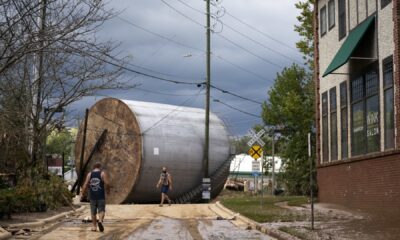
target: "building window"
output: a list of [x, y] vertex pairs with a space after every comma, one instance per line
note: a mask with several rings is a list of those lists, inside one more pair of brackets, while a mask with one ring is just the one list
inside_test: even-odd
[[368, 72], [357, 78], [352, 80], [351, 84], [352, 116], [352, 155], [354, 156], [366, 153], [375, 152], [380, 150], [379, 118], [379, 78], [376, 70], [369, 70]]
[[326, 34], [327, 28], [327, 21], [326, 10], [326, 6], [325, 6], [321, 8], [320, 13], [320, 31], [321, 37]]
[[329, 154], [328, 139], [329, 135], [328, 128], [328, 99], [327, 92], [324, 92], [322, 95], [322, 140], [323, 158], [323, 162], [328, 162], [329, 158]]
[[391, 4], [391, 0], [381, 0], [381, 9], [382, 9], [388, 5], [390, 2]]
[[335, 25], [335, 2], [334, 0], [330, 0], [328, 3], [328, 22], [329, 30], [333, 28]]
[[385, 149], [394, 148], [394, 140], [395, 136], [394, 131], [394, 102], [393, 79], [393, 63], [392, 56], [391, 56], [383, 60], [383, 76], [384, 98], [384, 125], [385, 145]]
[[340, 85], [340, 108], [341, 114], [340, 112], [341, 120], [340, 122], [341, 126], [341, 158], [344, 159], [348, 158], [348, 126], [347, 97], [347, 82], [342, 82]]
[[340, 40], [346, 36], [346, 0], [339, 0], [338, 5], [338, 16], [339, 34], [339, 40]]
[[338, 149], [337, 144], [338, 140], [337, 135], [337, 104], [336, 91], [336, 87], [330, 89], [329, 93], [330, 107], [330, 137], [331, 143], [330, 141], [331, 157], [331, 161], [337, 160], [337, 155], [338, 157], [337, 150]]

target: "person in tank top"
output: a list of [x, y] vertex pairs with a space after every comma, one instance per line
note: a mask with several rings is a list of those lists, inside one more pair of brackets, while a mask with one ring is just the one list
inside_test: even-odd
[[[106, 192], [108, 195], [110, 191], [109, 184], [107, 174], [103, 171], [101, 167], [102, 167], [100, 162], [94, 163], [93, 169], [87, 176], [82, 191], [83, 195], [89, 187], [89, 194], [91, 213], [92, 220], [93, 226], [91, 230], [93, 231], [97, 231], [97, 224], [102, 233], [104, 229], [103, 221], [105, 216], [105, 202]], [[97, 216], [96, 218], [97, 212], [99, 215], [99, 219], [97, 222]]]
[[156, 186], [157, 188], [161, 187], [161, 202], [159, 206], [162, 207], [165, 199], [168, 201], [169, 205], [171, 205], [171, 200], [168, 196], [167, 194], [169, 190], [172, 190], [172, 178], [170, 173], [168, 173], [166, 166], [162, 167], [162, 172], [160, 175], [159, 181], [158, 182]]

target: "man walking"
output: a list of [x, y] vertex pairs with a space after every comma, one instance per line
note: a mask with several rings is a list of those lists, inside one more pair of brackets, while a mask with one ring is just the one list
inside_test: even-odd
[[[93, 169], [87, 176], [83, 187], [82, 194], [86, 191], [89, 186], [89, 195], [91, 211], [92, 222], [93, 224], [92, 231], [97, 231], [97, 223], [101, 233], [104, 229], [103, 222], [105, 214], [105, 191], [108, 195], [110, 191], [109, 185], [108, 178], [105, 172], [100, 168], [102, 167], [100, 162], [94, 163]], [[99, 215], [99, 220], [98, 222], [96, 216], [97, 212]]]
[[160, 175], [159, 181], [158, 182], [156, 186], [158, 189], [161, 185], [161, 202], [159, 206], [162, 207], [165, 199], [168, 201], [169, 205], [171, 205], [171, 201], [167, 194], [169, 190], [172, 190], [172, 179], [171, 175], [167, 172], [167, 168], [165, 167], [166, 166], [162, 167], [162, 172]]

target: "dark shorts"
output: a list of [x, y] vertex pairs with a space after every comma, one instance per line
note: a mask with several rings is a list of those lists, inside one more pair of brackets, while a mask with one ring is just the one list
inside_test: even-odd
[[92, 215], [96, 215], [98, 213], [105, 212], [105, 200], [103, 199], [101, 200], [90, 200], [90, 204], [91, 212]]
[[161, 188], [161, 193], [168, 193], [169, 187], [168, 185], [163, 185]]

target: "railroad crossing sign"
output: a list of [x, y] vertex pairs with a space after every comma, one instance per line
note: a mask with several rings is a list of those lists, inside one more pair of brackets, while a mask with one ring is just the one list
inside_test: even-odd
[[251, 147], [248, 152], [249, 155], [256, 160], [262, 157], [263, 153], [263, 151], [261, 147], [262, 146], [257, 145], [255, 145]]
[[265, 134], [265, 130], [264, 129], [260, 130], [257, 134], [253, 129], [250, 129], [249, 132], [252, 137], [248, 142], [247, 144], [251, 147], [255, 142], [259, 143], [259, 145], [263, 146], [266, 144], [262, 141], [261, 137]]

